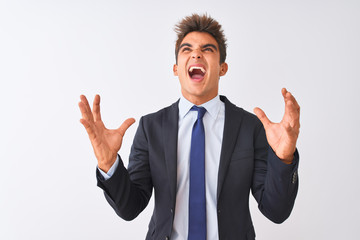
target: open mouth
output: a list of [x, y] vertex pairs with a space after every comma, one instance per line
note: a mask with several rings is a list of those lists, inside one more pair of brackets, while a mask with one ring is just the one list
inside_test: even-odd
[[195, 65], [191, 66], [190, 67], [188, 71], [189, 75], [191, 79], [199, 81], [203, 79], [205, 75], [206, 71], [204, 67], [202, 66], [193, 66]]

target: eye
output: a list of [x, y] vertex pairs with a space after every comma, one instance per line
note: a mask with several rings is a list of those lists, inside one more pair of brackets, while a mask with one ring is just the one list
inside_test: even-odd
[[184, 47], [182, 50], [182, 52], [187, 52], [191, 50], [189, 47]]
[[205, 51], [214, 52], [212, 48], [208, 47], [209, 48], [206, 48], [202, 51]]

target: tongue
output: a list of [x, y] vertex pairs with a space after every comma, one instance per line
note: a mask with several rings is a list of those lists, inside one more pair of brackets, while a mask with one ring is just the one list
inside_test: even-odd
[[202, 79], [203, 77], [203, 75], [199, 74], [195, 74], [190, 77], [193, 79]]

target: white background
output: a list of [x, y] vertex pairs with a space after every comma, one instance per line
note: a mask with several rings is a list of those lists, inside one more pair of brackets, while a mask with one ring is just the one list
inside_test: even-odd
[[[250, 111], [256, 106], [262, 107], [272, 121], [280, 121], [284, 108], [280, 90], [285, 86], [296, 96], [301, 106], [301, 131], [298, 143], [301, 159], [299, 172], [300, 186], [294, 209], [289, 219], [280, 226], [272, 223], [260, 214], [252, 197], [251, 208], [258, 239], [358, 239], [360, 207], [359, 169], [360, 101], [359, 93], [360, 67], [360, 2], [356, 0], [250, 1], [120, 1], [70, 1], [32, 1], [0, 0], [0, 170], [0, 240], [31, 239], [144, 239], [153, 204], [152, 199], [147, 209], [134, 221], [128, 223], [117, 217], [104, 198], [101, 190], [96, 187], [95, 173], [96, 161], [86, 133], [79, 121], [80, 112], [77, 106], [80, 94], [85, 94], [91, 101], [97, 92], [102, 96], [102, 113], [105, 124], [110, 128], [118, 127], [127, 117], [139, 117], [171, 104], [180, 96], [178, 80], [173, 75], [175, 33], [172, 28], [181, 18], [192, 13], [208, 13], [222, 24], [228, 39], [228, 74], [221, 79], [220, 93], [227, 96], [232, 102]], [[137, 123], [127, 133], [120, 154], [127, 159]]]

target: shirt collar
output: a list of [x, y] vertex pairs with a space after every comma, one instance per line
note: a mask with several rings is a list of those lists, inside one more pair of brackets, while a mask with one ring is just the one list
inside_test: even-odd
[[[205, 108], [209, 114], [213, 119], [216, 119], [220, 110], [221, 104], [222, 103], [218, 94], [216, 97], [198, 106], [201, 106]], [[181, 119], [185, 117], [186, 115], [194, 105], [193, 103], [192, 103], [182, 96], [181, 97], [179, 103], [179, 118]]]

